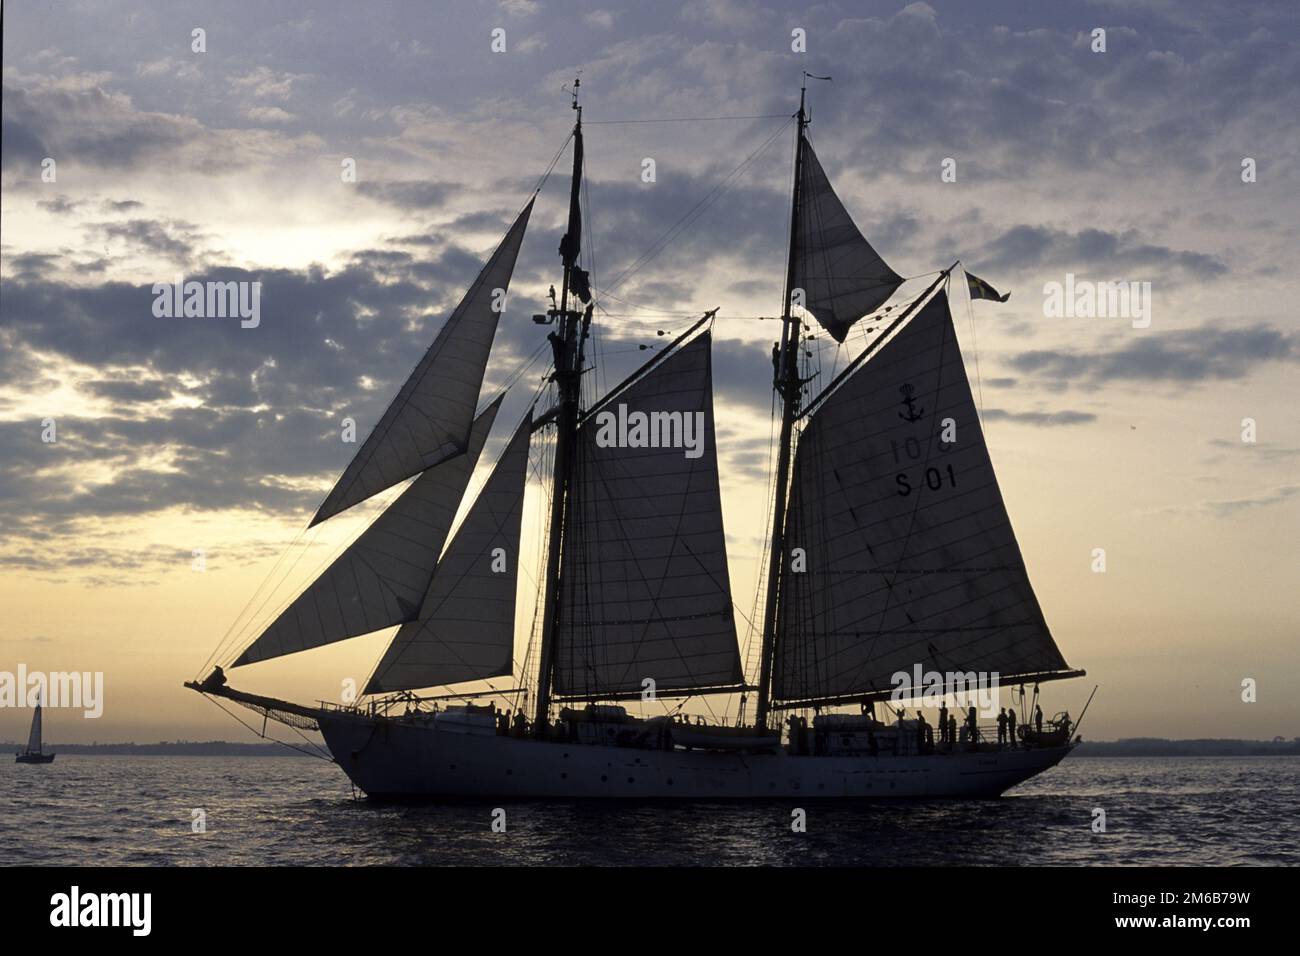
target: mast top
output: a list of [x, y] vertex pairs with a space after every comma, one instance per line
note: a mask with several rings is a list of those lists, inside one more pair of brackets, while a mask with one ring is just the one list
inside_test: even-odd
[[802, 133], [802, 128], [807, 125], [805, 106], [805, 102], [807, 86], [807, 80], [812, 79], [826, 81], [833, 81], [831, 76], [823, 76], [812, 74], [805, 70], [802, 73], [802, 78], [800, 92], [800, 105], [798, 113], [798, 118], [800, 126], [800, 133]]
[[581, 70], [578, 70], [573, 83], [572, 87], [563, 87], [565, 91], [570, 93], [572, 99], [571, 108], [578, 112], [577, 122], [579, 126], [581, 122], [582, 107], [579, 102], [579, 94], [581, 83], [580, 78]]

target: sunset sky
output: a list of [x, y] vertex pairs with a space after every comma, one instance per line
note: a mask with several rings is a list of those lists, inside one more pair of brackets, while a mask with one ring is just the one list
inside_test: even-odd
[[[811, 137], [827, 172], [864, 233], [898, 273], [920, 277], [957, 261], [1012, 296], [1005, 305], [953, 295], [953, 314], [999, 479], [1038, 596], [1062, 653], [1089, 677], [1045, 686], [1048, 710], [1078, 710], [1096, 682], [1085, 738], [1300, 736], [1300, 355], [1295, 258], [1300, 229], [1300, 11], [1289, 2], [835, 2], [798, 5], [722, 0], [675, 4], [531, 2], [111, 2], [5, 4], [0, 296], [0, 671], [104, 671], [105, 715], [48, 714], [50, 742], [249, 738], [249, 734], [180, 683], [195, 676], [296, 537], [357, 448], [338, 439], [344, 416], [367, 433], [565, 141], [573, 116], [564, 87], [581, 69], [591, 230], [584, 243], [605, 312], [598, 316], [604, 387], [636, 367], [649, 345], [715, 306], [714, 382], [733, 595], [752, 617], [769, 475], [771, 349], [785, 273], [792, 135], [801, 69], [834, 78], [810, 86]], [[529, 320], [558, 278], [568, 156], [544, 188], [523, 246], [488, 374], [498, 385], [542, 344], [545, 332]], [[297, 700], [338, 699], [342, 679], [364, 680], [392, 633], [386, 632], [235, 671], [236, 686]], [[154, 318], [151, 286], [177, 277], [261, 281], [262, 320]], [[1046, 317], [1043, 287], [1070, 275], [1079, 280], [1150, 282], [1153, 306], [1149, 329], [1120, 318]], [[375, 513], [373, 504], [332, 520], [277, 571], [284, 598]], [[475, 484], [511, 434], [544, 370], [535, 365], [506, 400]], [[636, 271], [622, 275], [757, 149], [722, 197]], [[31, 712], [0, 708], [0, 740], [25, 738]], [[822, 368], [842, 367], [864, 344], [854, 335], [838, 353], [822, 337]], [[533, 556], [542, 503], [534, 492], [524, 512]], [[520, 607], [517, 657], [522, 658], [533, 615]], [[1258, 681], [1258, 702], [1241, 701], [1245, 678]], [[790, 50], [794, 29], [806, 30], [807, 53]], [[1093, 549], [1105, 548], [1107, 572], [1093, 573]], [[191, 51], [193, 29], [206, 30], [206, 52]], [[642, 182], [643, 159], [655, 159], [656, 182]], [[58, 441], [41, 441], [45, 419], [55, 420]], [[1096, 27], [1106, 29], [1106, 52], [1092, 52]], [[955, 159], [956, 182], [941, 180], [944, 159]], [[358, 181], [342, 182], [341, 163], [351, 158]]]

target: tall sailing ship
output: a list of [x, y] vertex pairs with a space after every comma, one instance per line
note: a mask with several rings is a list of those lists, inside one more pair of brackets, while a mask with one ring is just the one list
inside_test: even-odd
[[[598, 291], [582, 262], [583, 125], [575, 82], [568, 224], [560, 243], [561, 291], [533, 321], [547, 327], [552, 359], [543, 398], [523, 416], [449, 543], [447, 539], [503, 399], [479, 402], [501, 309], [537, 193], [532, 196], [310, 522], [315, 526], [404, 481], [410, 484], [226, 666], [241, 667], [393, 627], [398, 628], [355, 703], [304, 705], [234, 690], [221, 666], [187, 686], [302, 730], [317, 730], [350, 780], [372, 798], [426, 798], [466, 796], [674, 798], [991, 796], [1057, 764], [1074, 746], [1068, 715], [1043, 726], [1037, 684], [1084, 673], [1067, 668], [1036, 599], [996, 480], [954, 330], [948, 291], [957, 263], [913, 295], [862, 235], [833, 188], [808, 138], [804, 89], [792, 120], [795, 141], [791, 217], [780, 331], [771, 362], [779, 428], [752, 672], [742, 665], [725, 544], [711, 386], [712, 312], [702, 317], [625, 380], [600, 396], [590, 396], [591, 334]], [[533, 445], [550, 468], [544, 554], [538, 571], [537, 620], [523, 662], [515, 664], [516, 606], [525, 492]], [[957, 694], [979, 675], [990, 675], [1019, 694], [1019, 731], [995, 735], [973, 709], [934, 728], [893, 705], [928, 693]], [[807, 364], [814, 321], [839, 344], [856, 327], [874, 333], [861, 353], [821, 389]], [[738, 719], [718, 722], [680, 716], [681, 701], [739, 694]], [[664, 714], [635, 716], [623, 704], [651, 700]], [[485, 681], [506, 677], [514, 688], [482, 690]], [[898, 675], [943, 674], [924, 686]], [[969, 277], [972, 298], [988, 285]]]

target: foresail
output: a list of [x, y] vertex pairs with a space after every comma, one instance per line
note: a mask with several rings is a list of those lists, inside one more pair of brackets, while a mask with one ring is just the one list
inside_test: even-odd
[[317, 511], [312, 526], [464, 450], [500, 315], [501, 298], [508, 288], [533, 204], [530, 200], [375, 427]]
[[558, 696], [601, 698], [642, 691], [648, 678], [658, 693], [742, 684], [723, 531], [711, 393], [710, 336], [706, 333], [682, 346], [588, 415], [577, 436], [578, 447], [565, 530], [560, 611], [556, 631], [554, 687]]
[[466, 452], [423, 472], [308, 588], [299, 595], [234, 663], [240, 666], [335, 642], [413, 620], [418, 613], [440, 553], [502, 399], [498, 399], [475, 420]]
[[517, 580], [523, 508], [532, 420], [529, 414], [517, 430], [438, 565], [417, 619], [401, 627], [364, 690], [370, 694], [429, 687], [507, 675], [512, 673]]
[[836, 194], [810, 144], [801, 138], [802, 157], [797, 222], [794, 237], [794, 289], [803, 289], [803, 305], [837, 342], [843, 342], [853, 324], [885, 303], [903, 281], [884, 261], [864, 237]]
[[935, 672], [998, 672], [1004, 682], [1016, 675], [1062, 670], [1066, 665], [1050, 633], [1034, 593], [992, 467], [944, 295], [942, 291], [817, 409], [800, 437], [794, 470], [782, 568], [773, 695], [783, 701], [816, 701], [891, 690], [894, 673]]

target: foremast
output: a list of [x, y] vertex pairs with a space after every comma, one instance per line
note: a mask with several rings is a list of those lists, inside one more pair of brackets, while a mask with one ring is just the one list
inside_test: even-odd
[[557, 326], [548, 336], [553, 348], [557, 406], [554, 410], [556, 431], [542, 629], [539, 656], [538, 683], [533, 725], [536, 736], [545, 736], [548, 721], [555, 654], [555, 636], [561, 610], [561, 561], [565, 527], [566, 503], [573, 475], [574, 441], [580, 413], [581, 383], [584, 347], [591, 316], [590, 305], [582, 312], [568, 309], [576, 278], [586, 287], [586, 276], [576, 265], [581, 243], [581, 219], [580, 192], [583, 163], [582, 107], [578, 101], [579, 79], [574, 80], [572, 108], [577, 112], [573, 134], [573, 158], [568, 225], [559, 249], [564, 268], [558, 308], [553, 300], [544, 320]]
[[777, 619], [778, 591], [784, 543], [785, 522], [793, 441], [793, 427], [799, 415], [803, 386], [799, 373], [798, 357], [801, 345], [802, 320], [792, 315], [797, 250], [796, 246], [801, 194], [804, 131], [806, 124], [806, 73], [796, 118], [795, 159], [787, 269], [783, 298], [781, 340], [774, 356], [774, 386], [781, 399], [782, 412], [770, 547], [768, 559], [767, 587], [763, 623], [760, 674], [755, 720], [756, 729], [766, 729], [771, 706], [772, 667]]

